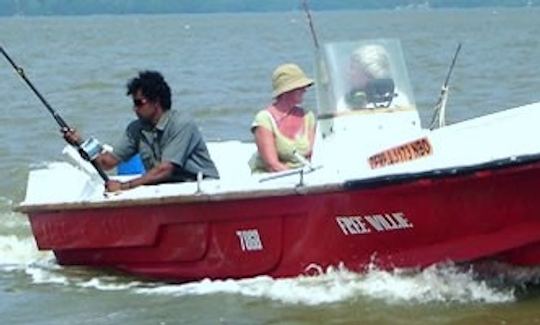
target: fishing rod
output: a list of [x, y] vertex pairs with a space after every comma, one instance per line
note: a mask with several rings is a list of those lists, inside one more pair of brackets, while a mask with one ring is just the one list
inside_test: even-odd
[[306, 18], [307, 17], [310, 29], [310, 32], [312, 36], [314, 44], [316, 49], [319, 50], [319, 45], [318, 38], [316, 33], [311, 15], [307, 1], [308, 0], [302, 0], [302, 5], [306, 14]]
[[454, 68], [457, 58], [463, 44], [459, 43], [452, 59], [450, 67], [445, 79], [444, 83], [441, 88], [441, 92], [438, 100], [435, 106], [435, 111], [430, 125], [430, 129], [434, 129], [437, 125], [435, 124], [438, 119], [438, 128], [445, 126], [445, 113], [446, 105], [448, 97], [449, 84], [450, 78]]
[[[2, 46], [0, 46], [0, 51], [16, 72], [25, 82], [39, 99], [53, 117], [64, 133], [72, 129], [52, 106], [46, 100], [27, 77], [22, 67], [19, 66], [15, 63]], [[101, 147], [95, 139], [91, 138], [85, 142], [72, 144], [74, 145], [82, 158], [90, 162], [96, 170], [105, 183], [108, 181], [109, 177], [97, 163], [95, 159], [97, 155], [97, 151]]]

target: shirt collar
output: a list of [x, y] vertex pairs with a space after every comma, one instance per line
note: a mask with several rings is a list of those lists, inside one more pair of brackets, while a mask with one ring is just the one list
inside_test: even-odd
[[164, 112], [163, 113], [155, 127], [156, 130], [162, 131], [164, 130], [167, 124], [170, 119], [170, 110], [168, 110]]

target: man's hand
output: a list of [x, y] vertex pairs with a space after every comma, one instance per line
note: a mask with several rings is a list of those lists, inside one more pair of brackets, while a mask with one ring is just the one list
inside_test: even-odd
[[128, 188], [129, 182], [125, 183], [115, 180], [109, 180], [106, 184], [106, 191], [111, 192], [117, 192], [123, 190], [130, 189]]
[[80, 134], [75, 129], [71, 128], [62, 128], [61, 131], [63, 134], [64, 139], [70, 144], [75, 146], [80, 144], [82, 141]]
[[[173, 174], [174, 166], [171, 162], [167, 162], [163, 162], [158, 165], [150, 170], [145, 174], [137, 178], [132, 179], [126, 182], [121, 182], [117, 180], [110, 180], [105, 184], [107, 192], [114, 192], [123, 191], [135, 188], [142, 185], [158, 184], [169, 178]], [[104, 157], [109, 156], [114, 157], [111, 153], [104, 153], [96, 160], [102, 163]], [[119, 161], [115, 160], [116, 164]]]

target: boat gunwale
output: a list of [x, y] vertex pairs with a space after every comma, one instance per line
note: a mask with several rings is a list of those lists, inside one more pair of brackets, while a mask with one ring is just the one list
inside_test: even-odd
[[412, 173], [390, 174], [392, 175], [379, 176], [367, 179], [345, 181], [344, 186], [347, 190], [369, 188], [375, 188], [391, 184], [398, 184], [412, 182], [425, 179], [437, 179], [458, 177], [488, 170], [498, 170], [527, 165], [533, 165], [540, 162], [540, 153], [507, 157], [472, 165], [442, 168], [419, 172]]
[[303, 195], [328, 193], [364, 189], [372, 189], [390, 185], [398, 185], [428, 179], [439, 179], [460, 177], [487, 170], [500, 170], [518, 166], [531, 165], [540, 162], [540, 153], [502, 158], [477, 164], [465, 166], [450, 167], [418, 172], [391, 174], [363, 179], [349, 180], [342, 182], [319, 185], [296, 186], [287, 188], [265, 189], [254, 191], [234, 191], [218, 194], [198, 193], [186, 195], [172, 195], [154, 198], [101, 201], [84, 201], [65, 203], [39, 204], [18, 204], [13, 211], [29, 214], [40, 212], [53, 212], [63, 210], [80, 210], [114, 208], [133, 207], [145, 205], [182, 204], [254, 199], [266, 197], [274, 197], [294, 195]]
[[274, 197], [294, 195], [301, 195], [331, 192], [336, 192], [343, 189], [343, 183], [335, 183], [312, 186], [298, 186], [287, 188], [256, 190], [258, 191], [232, 191], [218, 194], [198, 193], [186, 195], [173, 195], [151, 198], [102, 201], [84, 201], [64, 203], [17, 205], [13, 211], [24, 213], [45, 212], [50, 212], [62, 210], [78, 210], [131, 207], [146, 205], [181, 204], [213, 202], [252, 199], [264, 197]]

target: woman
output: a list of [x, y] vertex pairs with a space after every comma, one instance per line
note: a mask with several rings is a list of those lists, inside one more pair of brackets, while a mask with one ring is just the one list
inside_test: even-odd
[[254, 135], [258, 151], [250, 161], [251, 172], [276, 172], [298, 167], [304, 165], [297, 154], [309, 160], [312, 151], [315, 129], [315, 118], [313, 112], [306, 112], [301, 106], [306, 89], [314, 83], [312, 79], [308, 78], [296, 64], [283, 64], [276, 68], [272, 76], [273, 96], [274, 100], [272, 104], [257, 114], [250, 129]]

